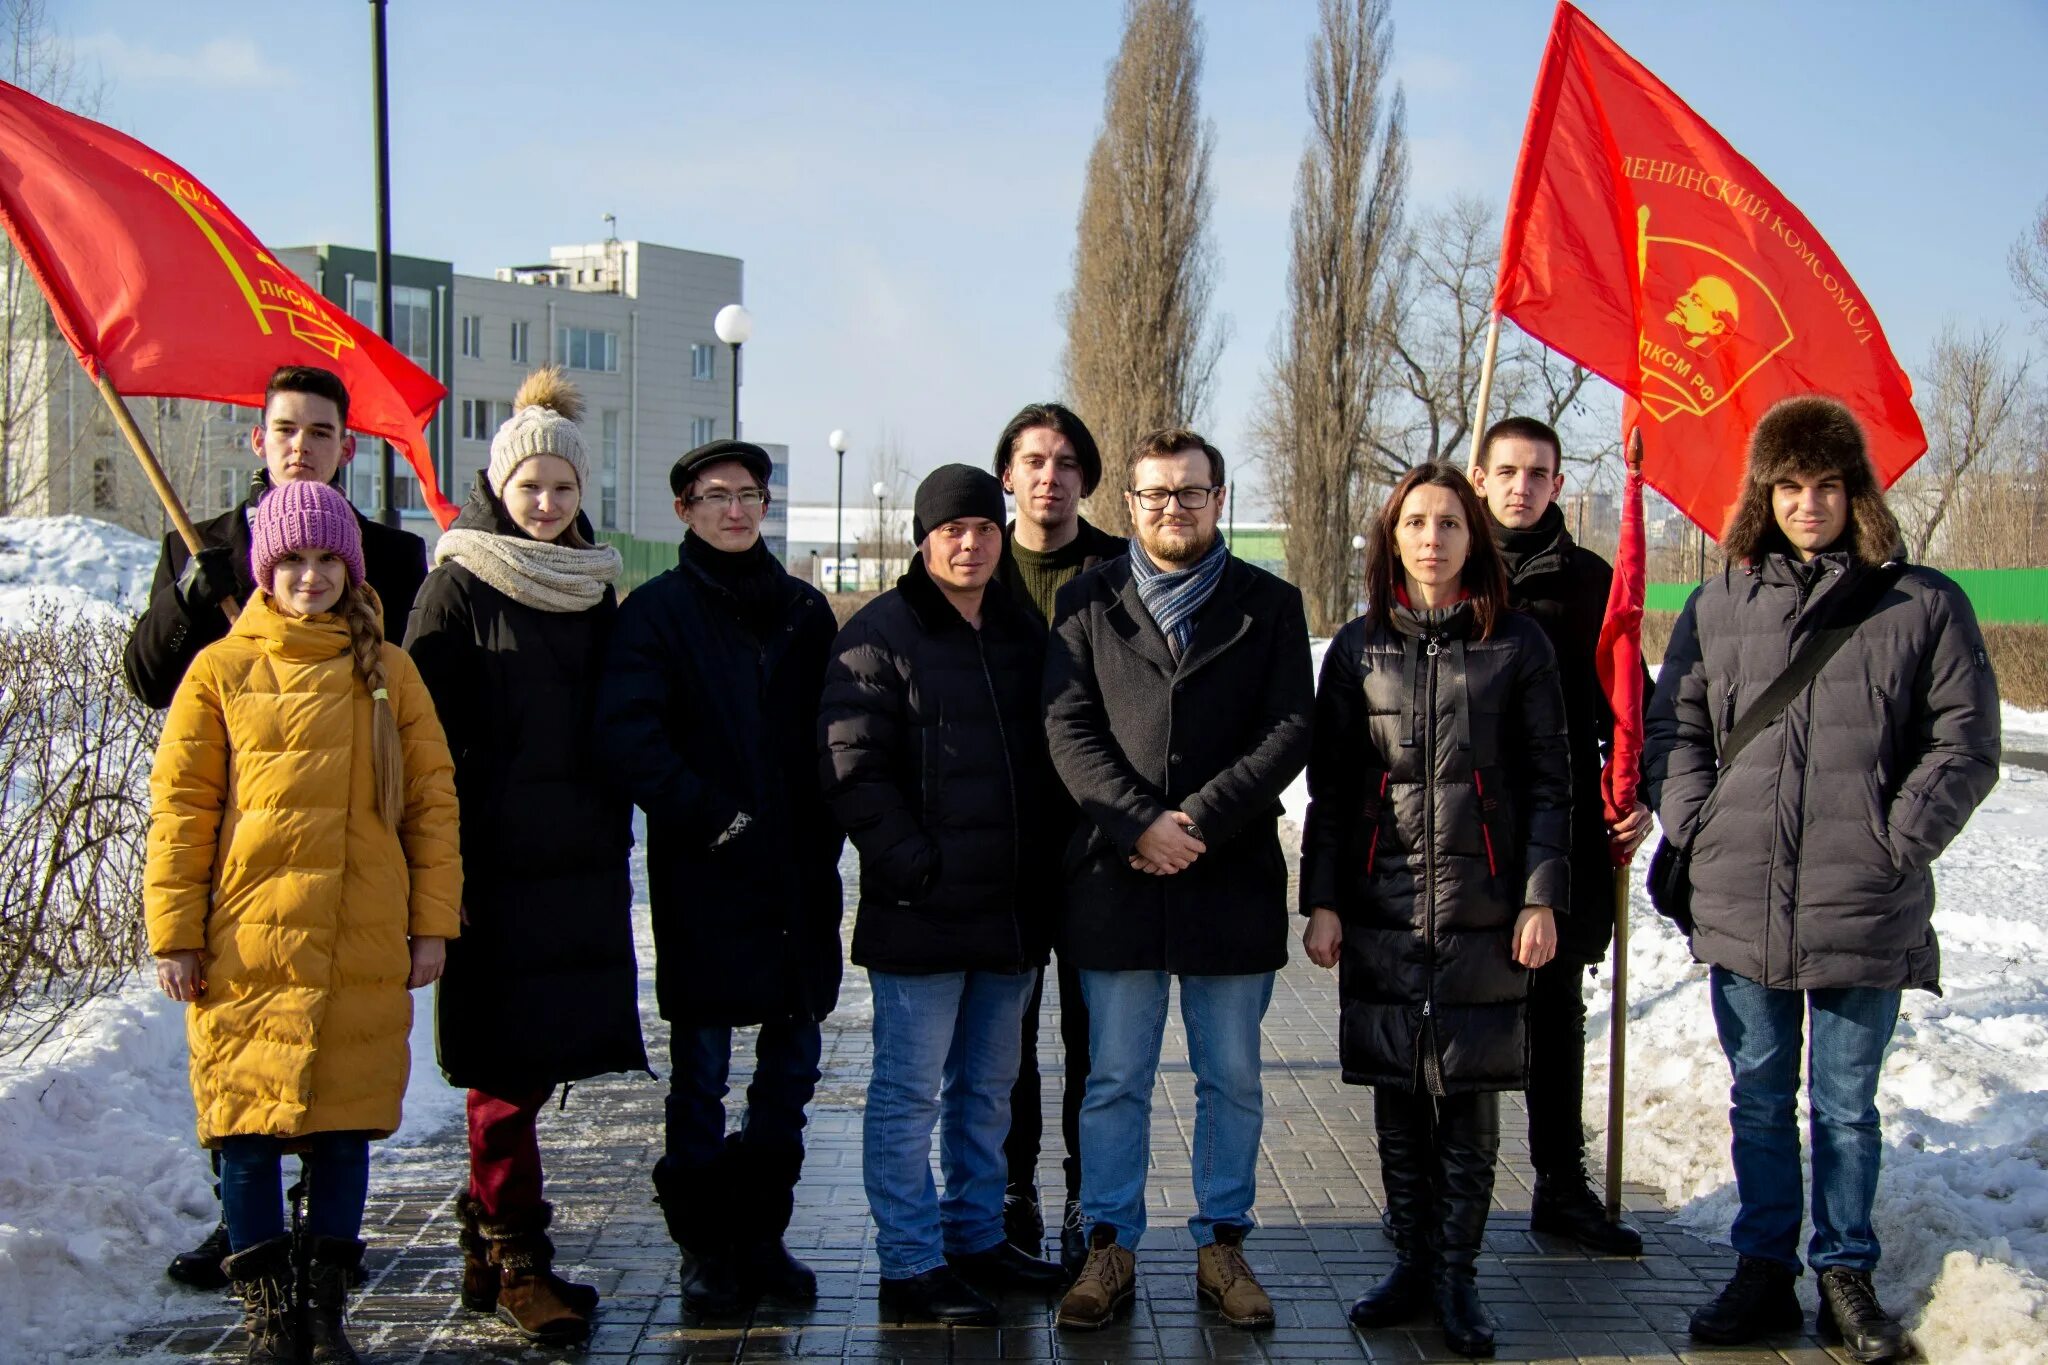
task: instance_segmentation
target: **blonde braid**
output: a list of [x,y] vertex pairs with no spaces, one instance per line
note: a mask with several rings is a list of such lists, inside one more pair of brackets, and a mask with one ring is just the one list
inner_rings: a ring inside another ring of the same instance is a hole
[[378,810],[389,830],[396,832],[404,807],[404,771],[401,741],[394,710],[386,693],[387,680],[381,654],[383,635],[379,612],[367,594],[352,584],[345,592],[343,610],[349,629],[356,672],[372,695],[372,757]]

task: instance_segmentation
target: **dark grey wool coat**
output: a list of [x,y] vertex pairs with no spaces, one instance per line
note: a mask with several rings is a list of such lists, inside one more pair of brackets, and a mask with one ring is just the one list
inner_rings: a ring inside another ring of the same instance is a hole
[[[550,612],[518,602],[454,562],[430,573],[413,606],[404,644],[434,699],[455,764],[464,870],[462,934],[448,944],[447,967],[435,994],[438,1061],[450,1084],[506,1096],[615,1071],[645,1071],[631,915],[631,807],[605,783],[591,743],[591,723],[603,655],[618,609],[611,591],[583,612]],[[519,534],[480,478],[454,526],[509,535]]]
[[1961,589],[1933,569],[1910,566],[1854,636],[1727,771],[1717,773],[1717,751],[1744,709],[1786,666],[1833,598],[1869,570],[1846,552],[1828,552],[1803,565],[1782,552],[1730,568],[1697,589],[1677,621],[1649,711],[1644,762],[1649,799],[1670,838],[1691,847],[1695,956],[1767,986],[1792,989],[1851,987],[1938,989],[1939,952],[1931,921],[1935,893],[1930,866],[1996,782],[2001,730],[1995,682],[1972,609]]
[[1511,930],[1523,906],[1544,905],[1558,912],[1561,932],[1569,917],[1572,775],[1558,665],[1542,628],[1522,613],[1504,611],[1489,639],[1475,639],[1469,602],[1433,611],[1393,608],[1392,630],[1361,617],[1339,631],[1325,657],[1308,772],[1311,803],[1304,826],[1301,909],[1331,908],[1342,917],[1340,1059],[1345,1081],[1443,1093],[1523,1088],[1529,1066],[1525,1014],[1529,973],[1512,960]]
[[[1066,897],[1060,949],[1078,968],[1224,975],[1274,971],[1287,961],[1287,873],[1277,831],[1282,794],[1307,762],[1313,691],[1305,617],[1299,591],[1270,574],[1233,557],[1200,615],[1187,651],[1178,662],[1138,596],[1128,559],[1113,559],[1062,588],[1046,668],[1046,725],[1055,766],[1084,816],[1065,852]],[[1137,839],[1160,815],[1175,808],[1195,819],[1209,850],[1180,874],[1158,878],[1128,867]]]

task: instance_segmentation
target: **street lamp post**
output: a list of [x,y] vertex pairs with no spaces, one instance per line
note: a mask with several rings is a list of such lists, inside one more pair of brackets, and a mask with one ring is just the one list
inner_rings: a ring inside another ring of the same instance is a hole
[[[392,288],[389,143],[385,0],[371,0],[373,81],[373,138],[375,142],[377,243],[375,253],[378,333],[387,344],[392,338]],[[395,500],[395,462],[393,445],[387,438],[381,442],[381,504],[378,518],[382,525],[395,528],[402,524]],[[343,305],[352,312],[354,304],[352,297]]]
[[828,445],[837,455],[837,489],[835,507],[835,592],[843,591],[843,557],[844,456],[848,447],[848,440],[844,429],[835,429],[828,435]]
[[720,308],[714,319],[714,333],[730,347],[732,363],[731,388],[732,414],[732,438],[739,439],[741,434],[739,400],[740,370],[740,354],[742,345],[751,338],[752,317],[742,305],[735,303]]
[[871,492],[877,503],[877,514],[875,538],[877,566],[878,570],[877,587],[879,590],[885,581],[886,570],[884,516],[884,504],[888,491],[888,486],[885,482],[877,481],[872,486]]

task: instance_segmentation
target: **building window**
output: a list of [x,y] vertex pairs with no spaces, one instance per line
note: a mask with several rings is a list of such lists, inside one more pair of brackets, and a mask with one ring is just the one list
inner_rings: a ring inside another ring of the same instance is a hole
[[516,363],[530,363],[530,323],[526,321],[513,321],[510,326],[510,359]]
[[238,505],[247,493],[251,478],[247,470],[231,467],[216,467],[213,474],[216,482],[214,507],[220,510],[230,509]]
[[460,401],[460,437],[465,440],[488,441],[511,415],[511,406],[508,402],[469,398]]
[[691,447],[694,448],[708,443],[715,439],[717,419],[713,417],[699,416],[691,419]]
[[215,405],[213,416],[216,420],[234,421],[240,416],[237,405],[229,403],[220,403]]
[[617,530],[619,526],[618,494],[620,459],[620,445],[621,413],[616,410],[604,410],[601,420],[601,449],[599,527],[605,530]]
[[109,455],[99,455],[94,457],[92,464],[92,505],[95,511],[112,511],[117,505],[116,461]]
[[159,421],[168,420],[177,420],[180,415],[180,402],[177,398],[157,397],[154,401],[155,416]]
[[557,329],[557,362],[569,369],[611,372],[618,371],[618,333],[592,329],[563,326]]
[[[423,366],[430,365],[433,352],[433,295],[429,289],[411,286],[392,286],[391,343],[399,352]],[[371,330],[377,330],[377,290],[375,279],[355,279],[351,285],[350,314]]]
[[483,319],[478,315],[464,315],[460,320],[460,354],[465,357],[474,358],[482,358],[482,341]]
[[691,359],[692,379],[700,381],[708,381],[714,379],[714,365],[715,349],[710,343],[694,343],[691,347]]

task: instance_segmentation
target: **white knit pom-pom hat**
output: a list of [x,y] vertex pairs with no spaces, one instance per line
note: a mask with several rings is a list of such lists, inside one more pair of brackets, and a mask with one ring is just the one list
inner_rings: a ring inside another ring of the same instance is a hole
[[542,455],[554,455],[570,463],[582,488],[588,485],[591,473],[578,422],[583,412],[583,399],[559,366],[550,365],[534,371],[522,383],[514,399],[514,413],[493,436],[486,477],[493,494],[501,498],[516,469],[527,460]]

